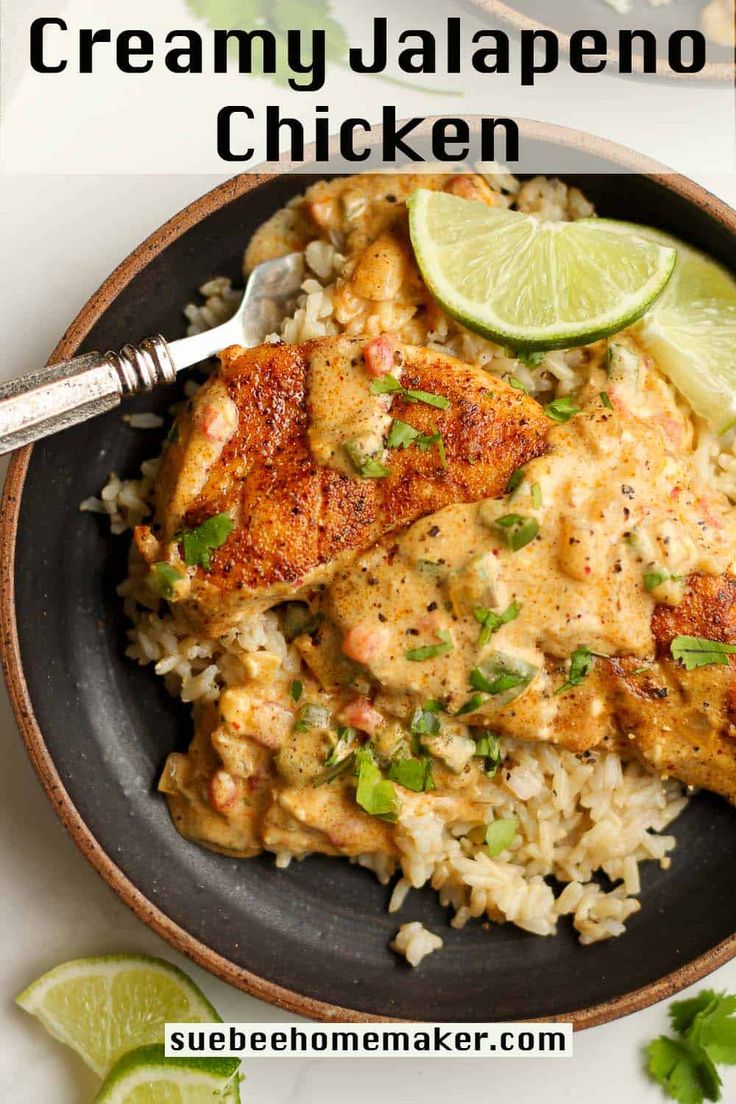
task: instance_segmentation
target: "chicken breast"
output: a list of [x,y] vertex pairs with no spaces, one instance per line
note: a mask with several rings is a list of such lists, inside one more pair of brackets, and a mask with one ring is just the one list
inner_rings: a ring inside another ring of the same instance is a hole
[[385,336],[370,342],[336,337],[295,346],[265,345],[251,351],[233,347],[222,354],[220,371],[202,388],[178,422],[176,437],[167,448],[157,481],[157,533],[139,529],[136,540],[146,560],[179,563],[179,533],[194,531],[210,519],[227,513],[233,530],[178,593],[180,610],[201,630],[213,636],[227,630],[254,600],[266,606],[320,585],[344,562],[389,532],[454,502],[475,501],[503,493],[513,471],[544,450],[548,422],[537,403],[487,373],[431,350],[407,347]]

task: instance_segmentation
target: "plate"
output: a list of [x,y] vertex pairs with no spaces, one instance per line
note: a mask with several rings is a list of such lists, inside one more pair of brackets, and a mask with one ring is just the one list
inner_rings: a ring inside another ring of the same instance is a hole
[[[479,1021],[564,1018],[586,1027],[642,1007],[691,983],[736,953],[736,814],[725,802],[706,794],[696,796],[675,827],[679,842],[669,871],[645,864],[642,906],[622,938],[583,948],[563,921],[558,937],[538,938],[508,925],[454,930],[431,890],[414,892],[399,917],[385,913],[389,892],[367,872],[346,862],[316,856],[279,872],[268,857],[241,862],[206,851],[178,836],[154,785],[169,750],[186,746],[190,732],[189,711],[169,698],[154,674],[124,659],[126,625],[114,589],[125,573],[127,538],[111,538],[100,518],[78,512],[79,501],[99,491],[111,470],[130,477],[158,448],[158,434],[128,428],[119,410],[22,451],[12,459],[0,520],[0,605],[3,664],[21,732],[50,799],[82,851],[127,904],[169,942],[213,973],[263,999],[314,1018]],[[205,280],[220,273],[238,279],[244,243],[260,223],[316,177],[249,175],[232,180],[184,210],[129,257],[84,308],[62,340],[53,358],[71,357],[80,349],[113,348],[147,333],[183,333],[182,308]],[[627,152],[583,135],[525,122],[525,135],[542,157],[550,145],[594,149],[597,167],[625,164],[643,171],[631,176],[595,175],[575,178],[606,215],[649,223],[681,236],[736,269],[736,214],[685,178],[659,173]],[[387,947],[400,922],[418,919],[444,937],[444,949],[413,971]],[[128,411],[166,411],[176,394],[167,389],[129,404]]]
[[[569,36],[576,30],[591,28],[603,31],[611,42],[616,39],[621,28],[633,29],[641,24],[656,34],[659,42],[666,42],[670,34],[680,29],[700,27],[700,17],[707,0],[673,0],[661,6],[652,6],[648,0],[633,0],[630,13],[621,14],[603,0],[517,0],[512,3],[502,0],[469,0],[473,5],[495,19],[500,19],[520,29],[551,29],[560,34],[562,49],[569,50]],[[733,81],[735,71],[734,50],[708,40],[707,63],[701,73],[683,77],[668,72],[663,76],[660,70],[668,65],[666,57],[658,57],[659,76],[667,80]],[[619,53],[612,48],[609,56],[616,61]]]

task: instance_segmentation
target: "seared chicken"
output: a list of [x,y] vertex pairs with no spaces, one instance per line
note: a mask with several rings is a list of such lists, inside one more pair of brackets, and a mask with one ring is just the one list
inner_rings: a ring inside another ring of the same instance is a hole
[[[137,533],[138,544],[148,562],[164,559],[178,531],[195,529],[208,519],[227,511],[235,526],[229,538],[212,553],[209,571],[199,567],[179,608],[207,633],[217,636],[242,615],[245,604],[295,597],[325,580],[345,558],[371,546],[382,535],[454,502],[475,501],[503,493],[513,471],[544,450],[547,421],[538,405],[521,392],[477,369],[436,352],[405,347],[384,337],[369,343],[337,337],[294,346],[266,345],[247,351],[236,347],[225,351],[219,372],[200,391],[178,423],[178,438],[168,446],[157,482],[157,540],[145,529]],[[401,422],[424,442],[424,447],[385,448],[385,441],[394,423]],[[397,390],[372,393],[390,379]]]

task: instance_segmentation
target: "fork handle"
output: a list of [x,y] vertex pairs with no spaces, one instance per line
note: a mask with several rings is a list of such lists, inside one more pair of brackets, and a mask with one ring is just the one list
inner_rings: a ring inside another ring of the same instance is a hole
[[48,367],[0,386],[0,455],[113,409],[126,397],[151,390],[159,384],[174,382],[176,371],[166,340],[157,334],[135,345],[129,344],[118,352],[92,352]]

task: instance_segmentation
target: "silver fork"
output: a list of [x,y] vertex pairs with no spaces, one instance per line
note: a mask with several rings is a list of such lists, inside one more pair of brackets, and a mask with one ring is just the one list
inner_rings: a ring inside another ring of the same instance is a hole
[[205,360],[233,344],[251,348],[260,343],[291,310],[304,276],[303,254],[295,253],[259,265],[252,271],[237,313],[228,322],[198,335],[170,342],[158,335],[125,346],[118,352],[92,352],[17,379],[0,386],[0,455],[113,409],[129,396],[152,390],[160,384],[175,382],[177,373]]

